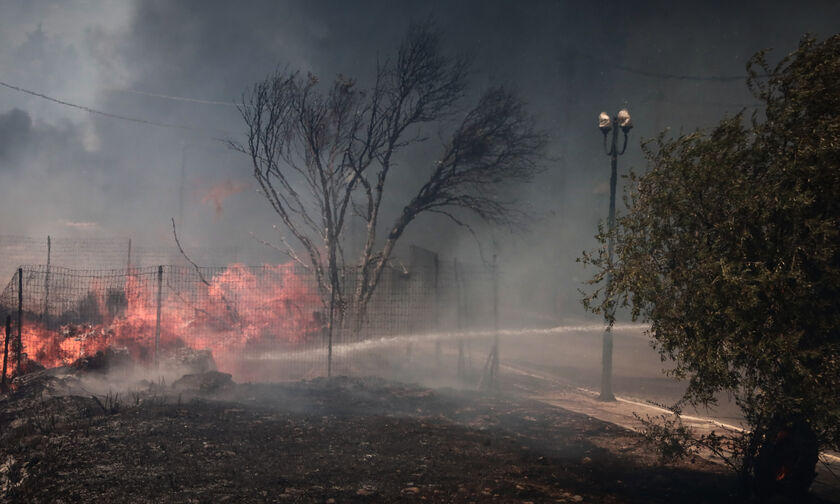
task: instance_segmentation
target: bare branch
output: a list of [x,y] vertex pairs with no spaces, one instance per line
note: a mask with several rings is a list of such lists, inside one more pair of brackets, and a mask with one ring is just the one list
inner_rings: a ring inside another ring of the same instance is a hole
[[[344,250],[341,240],[349,218],[360,218],[366,224],[365,237],[358,259],[358,278],[351,296],[359,321],[396,244],[409,224],[423,212],[440,213],[473,233],[472,227],[455,213],[462,209],[494,224],[511,224],[522,214],[515,201],[502,197],[510,183],[528,182],[539,169],[545,140],[516,96],[502,88],[489,89],[471,109],[463,108],[469,70],[469,60],[444,54],[440,31],[430,22],[413,24],[395,56],[378,61],[373,86],[362,92],[354,80],[340,75],[329,86],[322,86],[317,77],[279,69],[245,93],[239,110],[249,131],[245,145],[230,145],[250,157],[259,186],[278,217],[309,256],[300,258],[286,242],[285,254],[298,263],[308,265],[315,276],[324,305],[348,306],[343,284]],[[382,205],[391,171],[409,163],[401,156],[407,146],[431,140],[424,128],[430,123],[448,122],[457,114],[464,115],[443,147],[443,156],[430,170],[429,177],[393,222],[383,242],[378,236]]]
[[[207,287],[211,287],[210,283],[203,274],[200,267],[187,255],[180,243],[177,233],[174,218],[171,218],[174,239],[181,254],[193,267],[202,283]],[[226,298],[222,292],[220,295],[228,313],[232,316],[233,322],[240,326],[240,331],[242,328],[242,320],[235,308]]]
[[281,236],[281,240],[286,247],[286,249],[282,249],[267,241],[260,239],[251,231],[250,235],[254,240],[283,254],[290,258],[307,270],[311,270],[311,266],[304,261],[297,255],[292,247],[288,243],[285,237]]

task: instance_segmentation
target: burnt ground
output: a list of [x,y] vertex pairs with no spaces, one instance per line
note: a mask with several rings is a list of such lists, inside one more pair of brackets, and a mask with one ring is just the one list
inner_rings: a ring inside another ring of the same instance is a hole
[[169,385],[144,383],[137,391],[90,397],[73,377],[62,379],[45,376],[19,387],[0,401],[0,495],[4,502],[128,502],[598,502],[617,503],[682,502],[738,502],[733,481],[719,466],[703,460],[663,466],[633,432],[599,420],[505,392],[485,393],[431,389],[372,378],[337,378],[276,385],[232,384],[215,391],[175,390]]

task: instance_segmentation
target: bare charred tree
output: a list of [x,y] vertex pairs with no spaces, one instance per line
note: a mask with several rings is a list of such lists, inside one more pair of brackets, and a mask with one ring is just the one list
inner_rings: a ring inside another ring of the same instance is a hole
[[[362,90],[355,80],[340,76],[328,87],[320,85],[318,77],[285,70],[277,70],[244,94],[239,110],[247,127],[247,142],[231,146],[249,156],[260,188],[293,240],[283,239],[283,252],[315,276],[322,299],[342,316],[352,307],[355,331],[361,328],[369,302],[396,245],[410,223],[422,213],[440,213],[460,225],[468,225],[463,216],[470,213],[489,223],[513,225],[523,214],[504,193],[511,183],[527,182],[540,170],[546,136],[538,130],[520,98],[503,87],[488,88],[471,108],[466,106],[468,60],[446,56],[442,51],[439,31],[430,23],[413,25],[394,58],[378,62],[371,88]],[[428,170],[428,177],[382,236],[381,210],[389,176],[396,167]],[[357,259],[357,277],[344,280],[345,256],[341,239],[350,218],[359,218],[365,223],[365,238]],[[439,159],[422,168],[398,155],[408,146],[429,141],[422,128],[436,126],[441,140]]]

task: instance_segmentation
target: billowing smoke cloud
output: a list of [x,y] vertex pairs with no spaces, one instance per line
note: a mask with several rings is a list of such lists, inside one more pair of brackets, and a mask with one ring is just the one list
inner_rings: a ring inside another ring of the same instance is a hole
[[89,236],[98,230],[103,216],[98,210],[103,202],[103,188],[108,184],[106,159],[98,152],[91,150],[85,125],[62,120],[55,124],[33,119],[26,111],[16,108],[0,114],[0,184],[3,188],[2,203],[4,210],[0,215],[0,227],[4,234],[32,235],[55,234],[67,236]]
[[[831,34],[840,15],[840,3],[818,1],[805,10],[792,4],[747,2],[680,4],[658,0],[637,2],[630,8],[606,8],[549,1],[388,2],[224,1],[53,2],[5,2],[0,9],[0,80],[85,106],[154,123],[146,124],[93,115],[2,87],[0,95],[0,232],[32,235],[78,233],[132,236],[139,242],[172,243],[169,217],[176,217],[187,246],[253,245],[249,232],[270,240],[275,220],[269,206],[251,189],[227,196],[218,218],[215,206],[203,204],[201,189],[230,181],[234,185],[250,183],[249,161],[228,149],[223,140],[241,138],[244,127],[235,107],[220,102],[236,102],[244,90],[278,66],[318,73],[326,82],[339,73],[367,80],[378,59],[392,54],[411,20],[437,19],[449,50],[474,56],[474,88],[508,82],[518,89],[551,136],[548,171],[528,188],[510,188],[544,217],[528,234],[512,238],[503,232],[494,233],[504,262],[518,265],[517,276],[542,287],[544,300],[577,310],[577,284],[585,275],[573,261],[581,250],[592,247],[596,225],[607,213],[609,160],[603,154],[596,119],[599,111],[629,107],[636,126],[619,170],[645,167],[637,142],[667,128],[689,131],[707,125],[753,102],[741,81],[715,78],[743,75],[745,62],[756,51],[773,46],[779,56],[794,47],[802,33]],[[461,252],[478,261],[472,235],[432,218],[415,222],[405,240],[450,254]],[[402,197],[412,191],[411,177],[396,177],[390,208],[398,212]],[[190,100],[163,99],[151,95],[182,96]],[[68,227],[67,222],[96,224]]]
[[0,113],[0,163],[0,169],[8,169],[12,166],[11,162],[14,156],[22,146],[28,143],[31,130],[32,122],[30,116],[25,112],[16,108],[5,113]]
[[39,168],[49,173],[62,172],[62,165],[83,163],[90,166],[96,163],[95,156],[85,126],[72,123],[68,121],[61,121],[57,124],[34,122],[28,112],[16,108],[0,114],[0,160],[2,168],[9,170],[22,169],[35,169],[33,164],[37,164]]

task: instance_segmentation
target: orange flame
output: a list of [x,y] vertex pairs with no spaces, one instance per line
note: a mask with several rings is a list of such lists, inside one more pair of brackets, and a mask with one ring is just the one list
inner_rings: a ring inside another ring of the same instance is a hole
[[[210,280],[208,285],[198,284],[187,300],[182,293],[171,292],[161,301],[160,347],[164,351],[186,346],[198,350],[209,349],[219,369],[235,375],[244,352],[261,349],[298,346],[317,337],[322,328],[316,311],[320,306],[320,299],[311,287],[294,273],[293,264],[265,265],[259,277],[243,264],[233,264]],[[119,314],[110,313],[105,292],[91,291],[101,322],[96,324],[64,324],[57,328],[47,328],[43,323],[24,321],[21,337],[24,351],[29,358],[47,367],[66,365],[83,356],[91,356],[110,347],[124,347],[136,361],[147,363],[152,362],[157,316],[156,295],[157,286],[155,277],[128,274],[124,288],[124,307]]]

